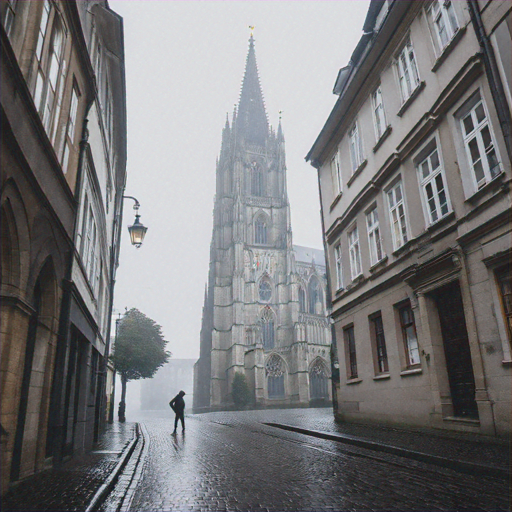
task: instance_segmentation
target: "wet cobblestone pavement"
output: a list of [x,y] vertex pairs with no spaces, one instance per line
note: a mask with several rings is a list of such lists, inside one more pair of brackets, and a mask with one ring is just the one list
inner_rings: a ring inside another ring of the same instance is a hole
[[95,446],[93,452],[66,462],[59,470],[49,469],[16,484],[1,498],[1,512],[58,511],[84,511],[99,488],[115,468],[123,451],[135,436],[135,423],[115,423],[108,426],[106,433]]
[[[332,413],[328,410],[249,411],[241,413],[212,413],[186,417],[187,433],[172,436],[171,416],[140,419],[146,434],[146,453],[142,460],[142,472],[129,500],[123,503],[124,509],[136,512],[147,511],[362,511],[498,511],[510,509],[510,489],[507,480],[465,474],[424,463],[270,427],[262,422],[285,423],[322,430],[338,428],[333,424],[328,428]],[[469,456],[472,448],[458,446],[460,441],[453,439],[452,447]],[[482,444],[482,449],[504,451],[503,445],[491,445],[487,448]],[[419,434],[423,448],[427,443],[423,434]]]

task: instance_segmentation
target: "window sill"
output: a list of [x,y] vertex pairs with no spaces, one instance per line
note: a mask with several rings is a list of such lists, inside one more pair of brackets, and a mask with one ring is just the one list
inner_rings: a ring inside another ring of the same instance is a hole
[[490,181],[486,183],[483,187],[478,190],[472,195],[466,199],[466,202],[473,203],[477,202],[479,199],[491,190],[493,190],[501,185],[505,175],[502,169],[499,174]]
[[447,223],[455,219],[455,212],[452,210],[439,219],[434,222],[427,227],[427,231],[434,231],[438,228]]
[[332,211],[338,203],[340,200],[343,194],[341,191],[335,198],[331,204],[330,209],[330,211]]
[[356,276],[356,277],[352,279],[351,284],[350,286],[353,287],[357,285],[360,282],[364,280],[364,274],[362,273]]
[[502,363],[503,366],[508,367],[512,366],[512,360],[503,360]]
[[437,70],[445,60],[459,41],[465,32],[467,27],[463,27],[457,29],[450,42],[444,47],[439,56],[436,60],[431,70],[432,72],[436,72]]
[[444,417],[443,420],[444,421],[455,423],[465,424],[469,425],[478,426],[480,425],[480,421],[478,419],[474,419],[458,417],[454,417],[450,416],[451,417]]
[[403,117],[402,116],[416,98],[425,87],[425,81],[421,81],[416,88],[402,105],[397,113],[398,118],[399,117]]
[[347,183],[347,187],[350,187],[353,182],[356,178],[363,170],[366,166],[368,162],[366,158],[358,167],[353,173],[351,177],[348,181]]
[[396,257],[400,256],[403,252],[404,254],[409,247],[410,249],[410,247],[412,243],[412,239],[409,239],[409,240],[399,247],[394,250],[392,254]]
[[370,267],[369,272],[372,273],[376,272],[379,269],[385,266],[386,263],[388,259],[388,257],[386,254],[383,258],[376,263]]
[[379,380],[386,380],[391,378],[389,377],[391,377],[389,373],[385,374],[382,374],[374,376],[373,379],[374,381]]
[[374,153],[380,148],[383,143],[388,137],[392,131],[392,129],[391,125],[388,125],[373,148],[373,153]]
[[362,380],[361,378],[353,378],[346,381],[346,385],[350,385],[357,384],[363,381]]
[[413,368],[409,369],[401,371],[400,376],[403,377],[414,375],[418,375],[423,373],[423,372],[422,368]]

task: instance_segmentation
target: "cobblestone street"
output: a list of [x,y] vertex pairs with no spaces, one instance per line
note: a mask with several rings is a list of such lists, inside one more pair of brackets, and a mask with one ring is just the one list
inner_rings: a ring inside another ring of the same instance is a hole
[[205,510],[210,511],[234,510],[247,511],[279,510],[300,511],[338,510],[343,511],[403,510],[486,511],[509,510],[509,489],[505,479],[471,475],[401,457],[279,429],[263,424],[270,422],[292,423],[302,414],[307,414],[310,422],[318,415],[317,423],[321,426],[330,420],[332,414],[328,410],[284,411],[251,411],[240,413],[214,413],[186,416],[187,429],[185,434],[172,435],[171,415],[164,412],[157,417],[135,418],[141,422],[145,443],[140,458],[141,471],[132,480],[128,494],[117,488],[102,509],[109,510],[121,505],[115,503],[116,496],[125,496],[121,509],[135,511]]

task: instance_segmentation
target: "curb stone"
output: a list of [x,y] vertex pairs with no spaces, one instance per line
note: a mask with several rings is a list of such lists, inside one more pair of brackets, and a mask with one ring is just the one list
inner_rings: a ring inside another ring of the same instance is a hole
[[117,465],[107,478],[106,480],[95,493],[85,511],[86,512],[93,512],[97,509],[108,494],[114,487],[118,477],[126,465],[134,450],[138,442],[140,435],[140,427],[138,423],[136,423],[134,439],[130,443],[127,449],[125,449]]
[[444,467],[464,473],[482,476],[492,476],[510,481],[512,475],[510,470],[486,465],[442,457],[376,442],[357,437],[344,434],[335,434],[313,430],[309,430],[289,425],[276,423],[263,423],[266,425],[315,437],[339,442],[399,456]]

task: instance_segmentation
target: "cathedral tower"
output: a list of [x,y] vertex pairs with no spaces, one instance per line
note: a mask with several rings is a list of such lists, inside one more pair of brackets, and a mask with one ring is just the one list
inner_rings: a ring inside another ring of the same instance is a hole
[[[293,247],[286,179],[285,142],[280,121],[276,132],[269,126],[258,73],[253,38],[251,34],[239,102],[230,122],[228,117],[222,133],[222,143],[216,171],[216,193],[214,207],[209,273],[203,310],[200,357],[195,366],[194,410],[214,410],[228,407],[232,403],[231,384],[237,371],[245,376],[257,405],[308,405],[312,398],[330,400],[329,374],[330,329],[325,316],[325,269],[322,251],[302,248],[297,252]],[[309,295],[310,281],[313,288]]]

